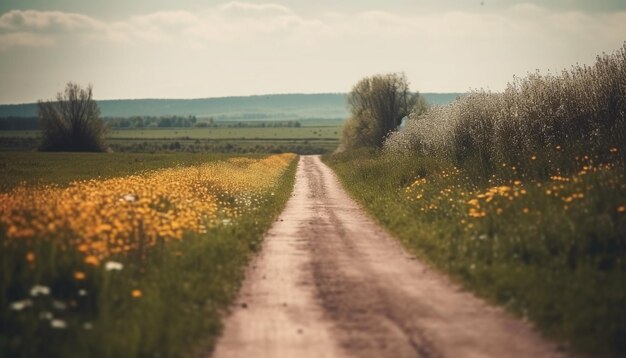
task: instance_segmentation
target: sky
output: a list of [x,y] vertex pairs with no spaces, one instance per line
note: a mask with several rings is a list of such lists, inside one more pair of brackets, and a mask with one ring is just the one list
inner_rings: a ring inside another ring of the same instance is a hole
[[282,93],[348,92],[360,78],[380,73],[404,72],[411,83],[411,89],[422,92],[461,92],[481,88],[499,91],[515,76],[522,77],[533,71],[557,73],[575,64],[593,64],[596,55],[617,50],[626,42],[626,0],[546,0],[542,1],[484,0],[278,0],[274,1],[256,0],[226,1],[208,0],[119,0],[97,1],[71,0],[0,0],[0,104],[23,103],[52,98],[70,81],[83,85],[92,84],[96,99],[157,98],[197,98]]

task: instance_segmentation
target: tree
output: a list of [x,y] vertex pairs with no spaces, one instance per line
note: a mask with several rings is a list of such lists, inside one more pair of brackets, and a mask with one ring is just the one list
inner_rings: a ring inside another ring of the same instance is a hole
[[351,115],[343,128],[342,143],[346,149],[367,146],[380,147],[387,135],[398,127],[404,117],[408,116],[417,106],[419,94],[410,92],[409,85],[405,75],[401,73],[392,73],[383,75],[377,75],[360,80],[352,89],[347,98],[349,108]]
[[43,131],[40,151],[85,151],[98,152],[106,150],[104,139],[106,128],[104,123],[100,117],[100,112],[97,104],[93,98],[91,85],[84,89],[78,85],[71,82],[66,85],[65,92],[59,92],[56,97],[56,101],[38,101],[38,114]]

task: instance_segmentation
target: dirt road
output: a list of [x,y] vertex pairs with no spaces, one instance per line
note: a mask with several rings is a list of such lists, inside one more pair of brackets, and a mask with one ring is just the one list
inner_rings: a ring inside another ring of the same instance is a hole
[[299,161],[294,192],[281,216],[267,234],[262,251],[254,260],[249,269],[236,306],[225,322],[225,330],[214,352],[215,357],[532,357],[558,357],[562,356],[552,344],[546,342],[525,323],[463,291],[441,274],[432,270],[409,254],[391,237],[371,220],[343,190],[333,172],[315,156],[303,156]]

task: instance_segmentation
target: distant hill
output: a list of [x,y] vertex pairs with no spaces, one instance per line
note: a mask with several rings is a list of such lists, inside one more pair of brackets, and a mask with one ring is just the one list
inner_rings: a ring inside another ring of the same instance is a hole
[[422,95],[430,105],[443,105],[451,103],[459,97],[465,94],[463,93],[421,93],[421,97]]
[[[194,99],[146,99],[124,100],[103,100],[98,102],[103,117],[157,116],[174,115],[186,116],[191,115],[201,118],[207,118],[211,117],[217,120],[242,120],[305,119],[309,118],[322,119],[334,119],[347,117],[346,94],[336,93],[327,94],[286,94]],[[37,115],[37,108],[35,103],[14,105],[0,105],[0,117],[32,117]],[[460,93],[422,93],[426,100],[432,104],[446,104],[452,102]]]

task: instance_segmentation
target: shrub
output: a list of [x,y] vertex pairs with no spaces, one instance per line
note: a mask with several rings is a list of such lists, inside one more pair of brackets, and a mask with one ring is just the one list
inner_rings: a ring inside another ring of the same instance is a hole
[[484,178],[504,167],[515,167],[522,176],[541,179],[558,172],[568,173],[577,169],[575,157],[589,156],[597,161],[614,160],[616,156],[623,164],[626,139],[626,44],[614,54],[598,56],[594,66],[575,66],[559,75],[533,73],[522,79],[515,78],[501,94],[480,90],[474,91],[447,106],[435,108],[422,115],[411,115],[405,129],[392,134],[386,141],[385,147],[389,152],[444,157]]
[[423,108],[424,102],[418,101],[419,95],[415,93],[410,93],[409,84],[404,74],[393,74],[377,75],[363,79],[356,84],[348,96],[348,104],[351,114],[343,129],[342,138],[342,145],[347,149],[362,147],[380,147],[388,133],[396,129],[404,117],[416,108]]
[[38,101],[38,114],[43,131],[40,151],[77,151],[100,152],[106,149],[104,138],[106,128],[100,116],[99,108],[92,95],[92,86],[82,89],[79,85],[69,82],[64,91],[57,94],[56,101]]

